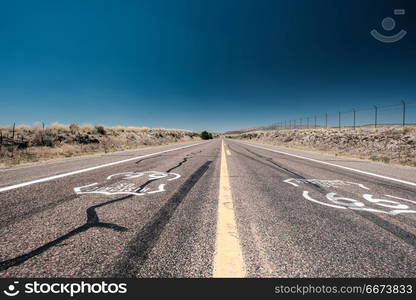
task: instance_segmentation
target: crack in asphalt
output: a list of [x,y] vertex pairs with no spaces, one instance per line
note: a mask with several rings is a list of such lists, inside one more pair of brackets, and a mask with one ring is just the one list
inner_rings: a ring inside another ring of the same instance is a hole
[[112,269],[114,270],[109,274],[109,277],[123,278],[130,277],[135,277],[144,263],[147,259],[150,252],[153,248],[158,240],[165,227],[168,223],[179,205],[193,187],[206,172],[213,161],[207,161],[193,173],[179,189],[164,205],[129,243],[126,249],[125,257],[118,261]]
[[159,157],[163,155],[160,154],[155,156],[144,158],[142,159],[137,161],[137,162],[134,163],[137,164],[137,165],[146,160],[154,159]]
[[[0,262],[0,271],[4,271],[11,267],[19,265],[23,263],[31,258],[41,254],[52,247],[56,246],[65,240],[76,235],[86,231],[91,228],[95,227],[106,228],[114,230],[118,232],[124,232],[129,229],[124,227],[116,224],[100,222],[97,214],[95,210],[97,208],[102,207],[118,202],[134,197],[134,195],[129,195],[123,197],[104,202],[90,207],[86,209],[87,220],[85,224],[81,225],[69,232],[56,239],[45,244],[29,252],[14,258],[3,261]],[[166,171],[168,173],[177,168],[178,168],[190,159],[192,157],[189,153],[178,164]],[[149,180],[141,185],[135,192],[139,191],[155,180]]]

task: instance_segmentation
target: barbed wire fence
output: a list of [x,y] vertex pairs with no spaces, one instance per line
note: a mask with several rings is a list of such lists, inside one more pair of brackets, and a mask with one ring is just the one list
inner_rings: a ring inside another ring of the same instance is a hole
[[386,127],[397,127],[416,126],[416,102],[402,101],[398,104],[384,105],[374,105],[374,106],[362,109],[353,109],[346,111],[341,111],[334,113],[326,113],[309,116],[296,119],[278,121],[271,125],[258,128],[264,130],[276,130],[299,129],[312,129],[335,128],[341,129],[346,128],[350,129],[365,128],[374,129]]
[[[14,158],[16,150],[21,149],[25,150],[29,145],[29,141],[22,132],[18,133],[18,127],[16,127],[16,123],[12,123],[14,124],[10,127],[0,128],[0,158],[11,155],[9,157]],[[44,147],[45,144],[44,138],[45,130],[45,125],[42,121],[42,128],[37,130],[41,130],[41,142]]]

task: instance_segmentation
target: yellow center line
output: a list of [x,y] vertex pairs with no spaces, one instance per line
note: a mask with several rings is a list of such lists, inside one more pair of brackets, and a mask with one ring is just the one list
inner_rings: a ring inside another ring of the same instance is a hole
[[244,277],[246,276],[244,263],[235,217],[228,172],[225,152],[224,141],[222,141],[220,178],[219,187],[218,218],[217,216],[217,232],[216,247],[214,255],[214,260],[213,277],[229,278]]

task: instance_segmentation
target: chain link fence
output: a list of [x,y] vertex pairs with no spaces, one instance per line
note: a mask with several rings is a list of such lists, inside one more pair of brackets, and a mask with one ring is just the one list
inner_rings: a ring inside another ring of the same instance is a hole
[[340,129],[345,128],[353,129],[360,128],[372,128],[395,127],[416,126],[416,102],[401,101],[403,102],[396,104],[370,107],[363,109],[352,109],[348,111],[342,111],[334,113],[326,113],[290,120],[284,120],[274,123],[273,125],[259,128],[265,130],[303,129],[336,128]]

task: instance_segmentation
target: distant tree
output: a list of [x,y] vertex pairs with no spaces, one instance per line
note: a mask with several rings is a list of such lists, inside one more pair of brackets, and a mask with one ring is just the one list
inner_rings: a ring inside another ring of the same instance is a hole
[[213,138],[212,133],[206,132],[208,131],[204,131],[200,133],[202,134],[200,135],[203,140],[208,140]]

